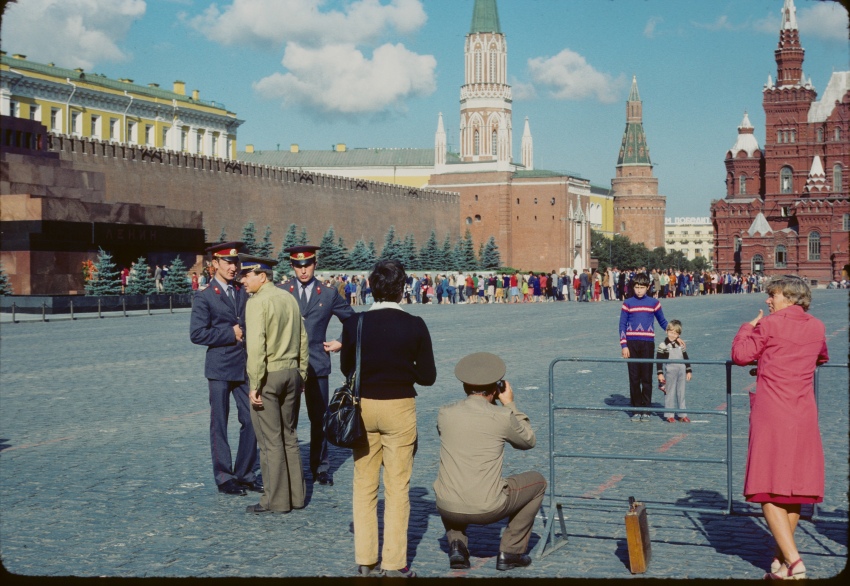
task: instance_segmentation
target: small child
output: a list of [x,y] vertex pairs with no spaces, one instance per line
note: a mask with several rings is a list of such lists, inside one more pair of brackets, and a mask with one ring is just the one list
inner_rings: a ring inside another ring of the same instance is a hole
[[[675,423],[673,409],[678,408],[682,410],[686,408],[685,399],[685,382],[692,379],[692,370],[690,364],[666,363],[657,363],[657,374],[660,388],[665,394],[665,408],[672,411],[665,412],[664,417],[667,422]],[[666,329],[667,338],[657,348],[656,359],[689,360],[684,341],[680,339],[682,327],[680,320],[671,320]],[[689,423],[690,421],[686,414],[679,411],[679,420],[684,423]]]
[[[653,359],[654,341],[654,323],[657,319],[660,326],[666,330],[668,323],[665,318],[659,301],[646,295],[650,280],[646,273],[640,272],[635,275],[633,282],[634,296],[627,298],[622,305],[619,326],[620,341],[622,357],[626,359]],[[650,407],[653,387],[652,374],[652,362],[645,363],[629,363],[628,367],[631,405],[637,407]],[[632,421],[650,421],[650,415],[633,413],[631,417]]]

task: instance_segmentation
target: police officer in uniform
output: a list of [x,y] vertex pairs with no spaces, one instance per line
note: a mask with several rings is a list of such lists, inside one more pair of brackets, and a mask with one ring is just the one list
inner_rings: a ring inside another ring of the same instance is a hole
[[[246,489],[263,492],[263,485],[258,473],[259,464],[256,438],[251,419],[246,373],[245,324],[245,309],[247,294],[235,278],[239,268],[238,254],[243,242],[227,242],[217,244],[205,250],[212,255],[212,265],[216,273],[207,288],[197,293],[193,302],[190,324],[190,339],[193,343],[206,346],[205,376],[208,380],[210,410],[210,438],[214,478],[220,492],[232,495],[246,495]],[[231,396],[235,399],[240,426],[239,441],[235,464],[232,460],[227,434],[227,427]]]
[[326,333],[331,317],[336,316],[341,322],[356,313],[333,286],[326,287],[317,281],[314,275],[317,265],[317,246],[304,245],[285,248],[296,277],[278,286],[296,297],[306,326],[309,343],[308,373],[304,393],[311,425],[310,454],[310,466],[314,481],[322,485],[334,485],[329,469],[328,454],[328,444],[323,431],[323,417],[328,405],[329,395],[328,377],[331,371],[330,352],[339,352],[342,346],[339,340],[326,341]]

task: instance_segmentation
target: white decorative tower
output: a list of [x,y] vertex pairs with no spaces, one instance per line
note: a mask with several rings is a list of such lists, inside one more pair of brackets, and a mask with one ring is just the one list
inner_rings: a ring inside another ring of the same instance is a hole
[[521,158],[522,164],[525,168],[525,170],[533,170],[533,142],[529,125],[528,117],[525,118],[524,129],[521,144]]
[[446,162],[447,142],[447,136],[444,127],[442,113],[439,113],[438,126],[435,137],[435,169],[445,166]]
[[507,49],[506,40],[500,29],[496,0],[475,0],[470,33],[466,36],[465,55],[465,83],[461,88],[460,157],[463,162],[496,162],[497,170],[511,170],[512,152],[512,104],[511,89],[507,82]]

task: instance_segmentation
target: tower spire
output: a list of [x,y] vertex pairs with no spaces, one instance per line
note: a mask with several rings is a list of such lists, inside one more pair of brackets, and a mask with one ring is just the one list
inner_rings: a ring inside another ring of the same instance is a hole
[[617,165],[618,168],[627,165],[635,165],[652,167],[642,122],[642,103],[639,95],[636,77],[634,75],[626,109],[626,126]]
[[476,0],[473,9],[473,15],[470,30],[470,34],[479,33],[502,33],[499,20],[496,0]]
[[793,0],[785,0],[781,14],[781,21],[778,46],[775,52],[775,58],[777,65],[777,87],[784,87],[801,85],[803,76],[802,67],[805,52],[800,43],[798,27],[797,28],[796,9]]
[[533,142],[528,117],[526,117],[525,120],[523,133],[521,141],[521,161],[526,170],[533,170]]

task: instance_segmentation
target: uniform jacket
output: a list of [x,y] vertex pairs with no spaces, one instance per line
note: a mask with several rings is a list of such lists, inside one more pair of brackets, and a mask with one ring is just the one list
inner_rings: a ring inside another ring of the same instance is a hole
[[503,504],[506,497],[502,490],[507,481],[502,477],[505,441],[521,451],[535,447],[536,439],[527,416],[518,410],[514,402],[503,405],[492,404],[478,396],[469,396],[463,400],[443,407],[439,410],[437,427],[441,442],[439,473],[434,485],[437,506],[446,511],[469,514],[487,513],[497,509]]
[[[326,334],[328,325],[332,316],[336,316],[341,322],[356,313],[333,286],[327,288],[316,279],[306,309],[302,312],[309,342],[309,376],[329,376],[331,371],[331,362],[329,354],[324,349],[323,344],[326,340]],[[300,295],[300,282],[294,278],[278,287],[296,296]]]
[[754,327],[747,322],[741,326],[733,341],[732,360],[740,366],[758,360],[756,393],[750,395],[751,404],[749,441],[744,489],[744,495],[766,492],[790,496],[824,496],[824,458],[813,386],[815,366],[829,360],[823,322],[806,313],[800,306],[792,305],[765,317]]
[[248,301],[246,307],[246,320],[248,327],[246,339],[247,357],[247,373],[251,389],[260,389],[267,373],[290,369],[297,369],[303,380],[306,380],[308,363],[308,338],[297,300],[287,292],[277,288],[271,283],[265,283]]
[[212,279],[210,286],[195,295],[191,313],[190,326],[190,339],[193,343],[207,346],[205,365],[205,377],[212,380],[242,381],[246,380],[246,351],[244,342],[237,342],[232,326],[239,324],[245,334],[245,309],[247,294],[239,283],[234,283],[235,306],[217,279]]

